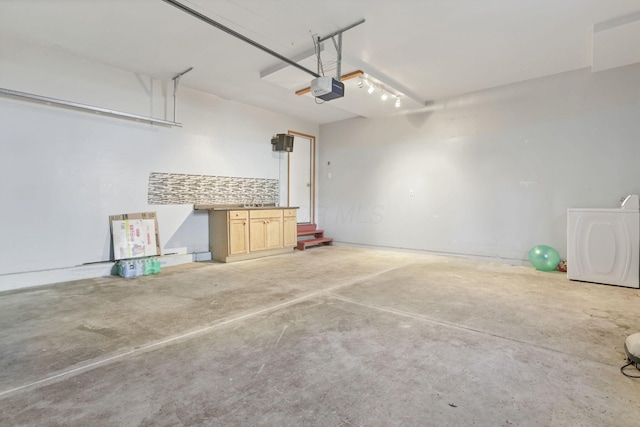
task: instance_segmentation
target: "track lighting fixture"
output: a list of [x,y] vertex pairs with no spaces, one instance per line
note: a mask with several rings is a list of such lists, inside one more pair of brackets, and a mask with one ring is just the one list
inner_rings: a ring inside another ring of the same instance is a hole
[[389,91],[383,84],[375,82],[371,80],[366,76],[361,75],[358,79],[357,84],[358,88],[364,88],[366,85],[368,94],[372,94],[375,92],[380,91],[380,99],[385,102],[390,96],[396,99],[394,105],[397,109],[401,107],[401,103],[400,98],[402,95],[395,93],[395,91]]

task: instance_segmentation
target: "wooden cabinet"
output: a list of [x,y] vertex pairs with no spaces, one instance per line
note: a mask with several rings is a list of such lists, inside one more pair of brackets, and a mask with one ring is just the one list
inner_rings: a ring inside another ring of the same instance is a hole
[[283,213],[281,209],[270,210],[253,210],[249,211],[250,224],[249,228],[250,242],[250,252],[254,251],[283,248],[283,231],[282,227]]
[[229,211],[228,216],[229,225],[228,230],[228,254],[231,255],[244,254],[249,252],[249,225],[247,216],[247,212]]
[[283,209],[283,245],[286,247],[292,246],[296,246],[297,242],[297,211],[294,209]]
[[250,250],[255,251],[266,250],[266,220],[261,218],[250,219]]
[[209,227],[210,233],[209,238],[212,257],[218,260],[224,260],[229,256],[249,254],[249,220],[247,211],[209,211]]
[[215,210],[209,209],[210,248],[213,259],[225,262],[259,257],[290,252],[297,243],[297,228],[296,209],[275,209]]

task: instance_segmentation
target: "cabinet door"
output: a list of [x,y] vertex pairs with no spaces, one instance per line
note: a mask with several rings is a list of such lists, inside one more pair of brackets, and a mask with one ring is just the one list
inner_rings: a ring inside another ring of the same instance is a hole
[[274,249],[283,247],[283,237],[282,218],[268,218],[266,225],[266,245],[267,249]]
[[229,255],[249,253],[249,232],[247,221],[246,219],[240,219],[236,220],[229,220]]
[[263,218],[250,219],[249,231],[250,243],[250,251],[254,251],[263,250],[267,248],[266,241],[266,237],[267,219]]
[[297,242],[297,221],[295,216],[293,217],[284,217],[283,231],[284,239],[283,245],[286,247],[296,246]]

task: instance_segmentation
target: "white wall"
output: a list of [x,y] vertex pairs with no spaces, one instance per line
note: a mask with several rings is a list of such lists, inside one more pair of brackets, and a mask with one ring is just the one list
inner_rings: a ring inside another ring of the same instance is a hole
[[[270,137],[274,134],[292,129],[309,134],[319,134],[317,125],[286,116],[228,101],[186,88],[189,78],[183,77],[179,92],[177,121],[183,123],[183,128],[152,125],[0,96],[0,197],[2,201],[0,275],[65,267],[108,260],[110,256],[110,237],[108,216],[114,214],[153,211],[158,212],[161,243],[165,252],[172,248],[187,248],[188,253],[208,251],[208,226],[206,213],[193,211],[193,205],[155,206],[146,204],[149,172],[160,172],[278,179],[286,168],[286,156],[271,151]],[[0,39],[0,87],[169,120],[173,120],[172,89],[170,82],[139,75],[16,40]]]
[[[531,246],[542,243],[553,246],[566,256],[566,209],[570,207],[613,207],[624,194],[640,193],[640,90],[640,64],[597,73],[582,70],[510,85],[439,102],[420,113],[377,120],[355,119],[321,126],[318,142],[318,221],[327,234],[343,242],[523,260]],[[128,121],[0,96],[0,195],[2,202],[0,275],[73,266],[110,259],[109,215],[129,212],[158,211],[163,250],[185,247],[189,253],[208,251],[206,213],[194,213],[192,206],[151,206],[147,204],[148,174],[157,172],[273,178],[282,178],[287,165],[270,148],[270,135],[290,129],[318,136],[317,125],[187,89],[185,76],[180,89],[177,120],[185,125],[179,129]],[[172,120],[171,87],[167,81],[139,75],[4,37],[0,42],[0,87]]]
[[566,209],[572,207],[618,207],[620,196],[640,192],[640,64],[598,73],[585,69],[483,91],[439,102],[419,113],[379,120],[353,119],[321,126],[319,150],[319,223],[335,240],[350,243],[443,252],[520,261],[526,260],[529,249],[536,244],[549,244],[566,257]]

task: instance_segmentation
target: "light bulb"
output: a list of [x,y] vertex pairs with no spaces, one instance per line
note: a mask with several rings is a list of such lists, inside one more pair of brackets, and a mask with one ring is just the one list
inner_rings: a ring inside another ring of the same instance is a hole
[[381,96],[381,100],[386,101],[388,97],[388,96],[383,90],[383,92]]
[[395,106],[397,108],[399,108],[401,105],[400,97],[396,97]]
[[367,91],[370,95],[371,94],[374,92],[374,88],[372,84],[371,87],[370,85]]

